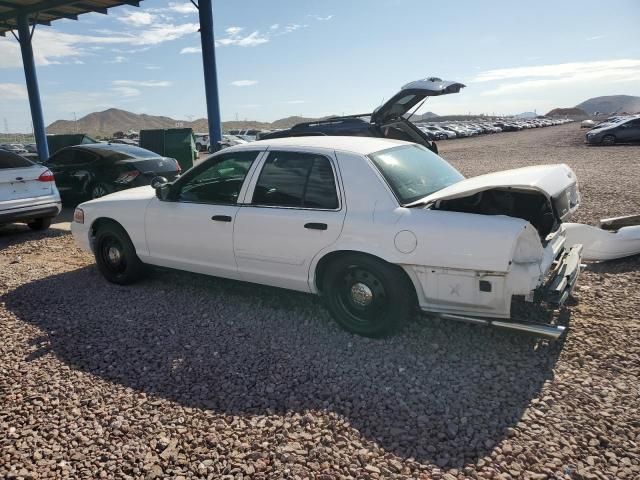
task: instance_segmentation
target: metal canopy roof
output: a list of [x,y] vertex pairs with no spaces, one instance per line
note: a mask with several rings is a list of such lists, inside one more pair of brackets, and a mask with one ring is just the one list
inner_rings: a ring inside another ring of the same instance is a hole
[[19,15],[27,14],[30,24],[36,24],[50,25],[52,21],[58,20],[63,18],[77,20],[79,15],[92,12],[107,14],[108,8],[124,5],[139,6],[140,0],[44,0],[0,0],[0,36],[5,36],[6,32],[17,28],[18,24],[17,19]]

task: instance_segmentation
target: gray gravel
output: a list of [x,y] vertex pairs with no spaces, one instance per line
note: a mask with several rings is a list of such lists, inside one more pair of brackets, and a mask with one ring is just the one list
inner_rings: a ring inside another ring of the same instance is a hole
[[[14,227],[0,232],[0,478],[424,478],[579,479],[640,478],[640,344],[637,314],[640,309],[640,257],[590,266],[581,279],[577,302],[570,310],[570,332],[563,342],[551,343],[512,333],[419,318],[397,337],[381,341],[359,338],[338,329],[314,297],[270,288],[169,271],[159,271],[140,284],[128,288],[110,285],[99,276],[91,257],[74,246],[69,233],[53,229],[43,235]],[[440,143],[441,153],[467,175],[542,162],[567,162],[577,171],[584,196],[578,220],[593,223],[600,217],[640,211],[640,146],[589,148],[582,145],[577,125],[563,126]]]

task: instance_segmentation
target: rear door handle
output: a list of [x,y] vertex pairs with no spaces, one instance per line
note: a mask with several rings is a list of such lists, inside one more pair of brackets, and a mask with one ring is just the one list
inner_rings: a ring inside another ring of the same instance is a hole
[[323,223],[307,223],[303,226],[308,229],[323,230],[327,230],[327,224]]
[[231,216],[223,215],[215,215],[211,217],[211,220],[215,221],[226,222],[230,222],[232,221],[232,217]]

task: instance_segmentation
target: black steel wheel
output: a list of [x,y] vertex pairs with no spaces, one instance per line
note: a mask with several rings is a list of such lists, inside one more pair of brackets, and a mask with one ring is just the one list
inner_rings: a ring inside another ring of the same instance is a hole
[[390,334],[401,327],[410,315],[413,305],[413,287],[397,267],[368,256],[356,254],[338,258],[330,264],[324,277],[323,288],[328,308],[339,325],[350,332],[369,337],[382,337]]
[[616,137],[613,135],[605,135],[602,139],[601,144],[607,146],[614,145],[616,142]]
[[99,198],[109,194],[113,192],[113,189],[106,184],[102,183],[98,183],[91,186],[90,193],[91,199]]
[[133,283],[142,277],[145,272],[145,267],[136,254],[135,249],[125,230],[117,224],[110,223],[101,227],[96,234],[94,242],[94,253],[97,265],[103,276],[109,281],[113,283],[124,285]]

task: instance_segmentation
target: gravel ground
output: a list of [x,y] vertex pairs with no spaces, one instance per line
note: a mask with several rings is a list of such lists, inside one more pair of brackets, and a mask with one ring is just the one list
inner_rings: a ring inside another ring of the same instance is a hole
[[[515,333],[419,318],[394,338],[378,341],[353,336],[338,329],[313,296],[177,272],[158,271],[141,284],[126,288],[109,284],[98,275],[91,256],[76,249],[68,232],[52,229],[43,234],[6,226],[0,236],[0,478],[422,478],[581,479],[640,478],[640,344],[637,314],[640,309],[640,261],[638,257],[591,266],[582,274],[577,303],[570,308],[570,329],[564,341],[550,343]],[[594,224],[600,217],[640,212],[640,146],[586,148],[576,124],[439,143],[442,155],[468,175],[538,163],[566,162],[576,170],[584,197],[578,220]]]

